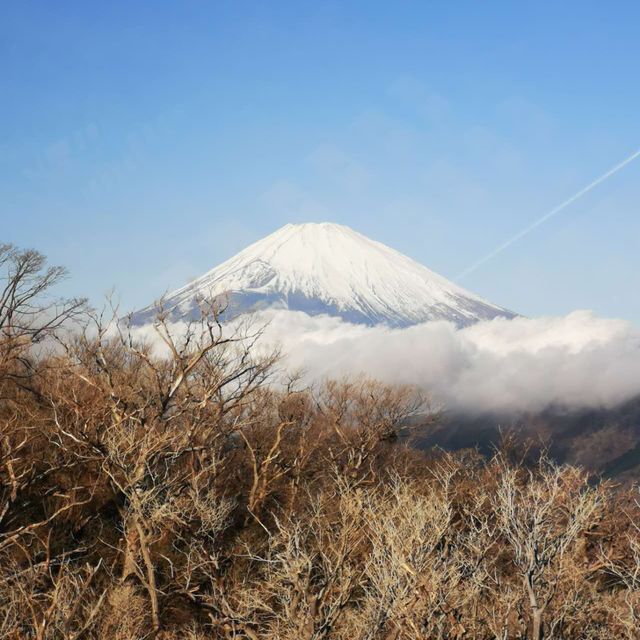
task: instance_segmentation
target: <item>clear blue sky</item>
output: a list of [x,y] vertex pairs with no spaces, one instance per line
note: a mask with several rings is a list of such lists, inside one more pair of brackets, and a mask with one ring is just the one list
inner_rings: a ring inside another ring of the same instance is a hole
[[[407,254],[450,278],[640,147],[640,2],[539,2],[195,2],[0,2],[0,219],[3,239],[39,249],[72,272],[64,292],[89,294],[94,302],[114,286],[127,309],[142,305],[204,271],[287,222],[327,220],[344,223]],[[579,307],[640,323],[640,159],[466,278],[462,284],[493,301],[528,315],[563,314]]]

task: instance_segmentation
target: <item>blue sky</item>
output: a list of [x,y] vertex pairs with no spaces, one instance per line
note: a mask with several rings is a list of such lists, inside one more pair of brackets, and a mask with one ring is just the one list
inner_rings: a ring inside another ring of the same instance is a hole
[[[403,252],[451,278],[640,147],[640,4],[636,2],[212,2],[183,0],[179,2],[0,2],[0,219],[3,240],[39,249],[72,272],[62,290],[90,295],[94,303],[114,287],[126,309],[139,306],[198,275],[287,222],[330,220],[346,224]],[[497,303],[530,316],[566,313],[579,307],[640,323],[640,159],[467,277],[461,284]]]

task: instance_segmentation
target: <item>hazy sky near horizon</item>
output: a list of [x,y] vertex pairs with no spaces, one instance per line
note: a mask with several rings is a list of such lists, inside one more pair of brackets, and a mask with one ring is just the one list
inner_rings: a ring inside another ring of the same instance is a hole
[[[1,240],[39,249],[71,271],[64,292],[90,295],[94,302],[115,287],[127,309],[147,304],[167,289],[176,288],[287,222],[330,221],[346,224],[452,278],[640,147],[640,3],[628,1],[504,2],[182,2],[4,2],[0,4],[0,206]],[[469,275],[461,284],[492,301],[529,316],[562,315],[579,308],[640,323],[640,158]]]

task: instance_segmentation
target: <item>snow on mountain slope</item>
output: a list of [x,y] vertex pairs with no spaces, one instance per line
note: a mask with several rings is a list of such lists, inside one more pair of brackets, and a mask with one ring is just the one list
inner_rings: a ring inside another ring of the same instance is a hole
[[[166,296],[164,306],[176,320],[194,313],[198,300],[204,296],[228,295],[229,301],[228,313],[236,314],[267,308],[280,308],[301,311],[314,315],[323,313],[341,317],[347,321],[372,325],[382,323],[392,326],[406,326],[430,320],[449,320],[460,326],[499,316],[514,318],[516,314],[490,303],[467,291],[400,253],[345,226],[331,223],[309,223],[286,225],[187,285]],[[155,314],[153,305],[134,313],[134,324],[144,324]]]

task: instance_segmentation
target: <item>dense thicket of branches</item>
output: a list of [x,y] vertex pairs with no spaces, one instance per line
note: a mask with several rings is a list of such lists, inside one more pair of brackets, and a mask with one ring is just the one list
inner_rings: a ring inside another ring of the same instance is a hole
[[[413,451],[401,436],[408,426],[438,419],[415,389],[387,387],[370,380],[329,382],[316,389],[300,389],[294,383],[271,385],[277,357],[258,353],[250,326],[226,334],[212,312],[177,332],[158,315],[153,342],[136,341],[122,326],[88,314],[82,329],[61,337],[55,330],[80,310],[76,301],[41,310],[41,296],[62,273],[46,269],[41,256],[4,247],[7,288],[0,305],[0,638],[109,638],[382,639],[637,638],[640,619],[640,509],[636,490],[597,485],[577,468],[555,465],[544,458],[530,465],[509,442],[489,461],[471,452]],[[43,336],[57,339],[55,350],[34,352],[34,345]],[[29,263],[28,280],[15,266]],[[34,293],[20,298],[11,290]]]

